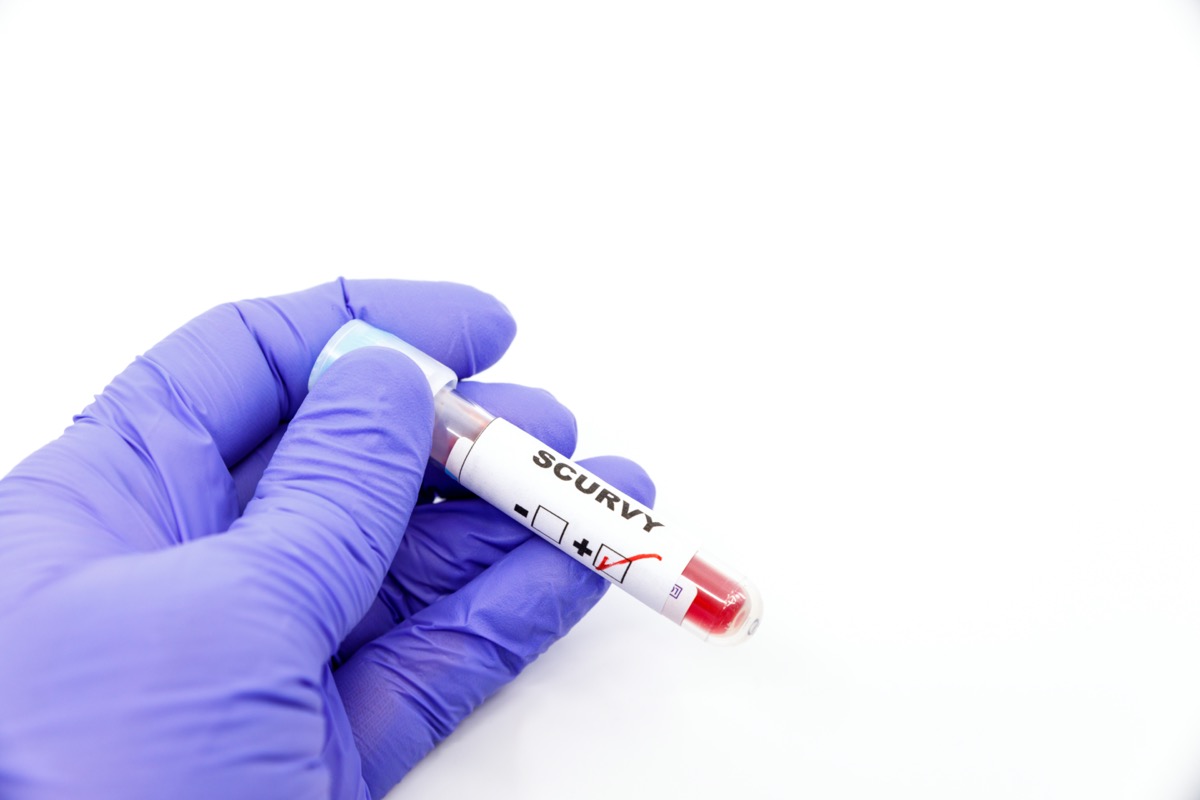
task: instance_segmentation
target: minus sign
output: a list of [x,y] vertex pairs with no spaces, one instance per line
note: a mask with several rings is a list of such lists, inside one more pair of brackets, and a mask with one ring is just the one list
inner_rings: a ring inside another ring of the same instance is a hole
[[514,506],[514,511],[518,514],[523,517],[528,517],[528,510],[518,504]]

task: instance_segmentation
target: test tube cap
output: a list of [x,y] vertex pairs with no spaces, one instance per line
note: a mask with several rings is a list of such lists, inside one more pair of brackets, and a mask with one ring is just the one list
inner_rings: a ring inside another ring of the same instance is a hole
[[451,369],[393,334],[380,330],[361,320],[351,320],[338,329],[328,341],[318,356],[309,377],[308,386],[310,390],[325,371],[339,358],[351,351],[365,347],[383,347],[400,352],[409,357],[423,372],[434,396],[446,387],[454,388],[457,383],[457,376]]

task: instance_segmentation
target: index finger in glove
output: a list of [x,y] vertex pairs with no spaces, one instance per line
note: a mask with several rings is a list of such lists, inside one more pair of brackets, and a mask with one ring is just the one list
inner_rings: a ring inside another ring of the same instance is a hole
[[492,365],[510,344],[516,325],[504,307],[491,296],[465,285],[412,281],[340,280],[297,293],[222,305],[204,313],[160,342],[121,374],[83,415],[135,427],[142,418],[158,425],[164,415],[190,415],[213,441],[227,467],[238,462],[294,415],[307,392],[308,375],[324,343],[344,322],[357,318],[394,333],[453,369],[461,378]]

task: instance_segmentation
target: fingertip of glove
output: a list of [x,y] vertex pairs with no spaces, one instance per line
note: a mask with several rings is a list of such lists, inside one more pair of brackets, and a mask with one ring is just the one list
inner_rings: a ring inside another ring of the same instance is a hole
[[469,301],[464,302],[459,318],[463,337],[466,362],[459,374],[463,376],[473,375],[495,364],[507,350],[516,336],[517,328],[516,320],[507,307],[492,295],[469,286],[456,285],[461,290],[469,294]]
[[578,440],[578,426],[576,417],[570,409],[558,402],[552,394],[545,390],[539,390],[545,399],[542,415],[536,421],[538,430],[533,432],[536,437],[558,449],[563,454],[570,456],[574,453]]
[[494,296],[472,286],[457,283],[374,279],[343,281],[346,305],[355,317],[394,333],[450,367],[461,377],[469,376],[494,364],[510,345],[516,333],[516,322],[509,310]]
[[656,487],[649,475],[638,463],[624,457],[610,455],[587,458],[580,461],[581,465],[585,465],[599,477],[625,492],[635,499],[649,506],[653,505],[656,495]]

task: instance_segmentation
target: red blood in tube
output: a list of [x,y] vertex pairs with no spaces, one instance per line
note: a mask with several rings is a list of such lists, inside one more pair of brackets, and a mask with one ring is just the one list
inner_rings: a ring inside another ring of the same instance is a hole
[[696,556],[692,558],[683,572],[683,576],[696,584],[698,589],[695,599],[685,614],[684,618],[712,635],[719,636],[742,624],[745,616],[750,610],[750,600],[741,584],[723,572]]

